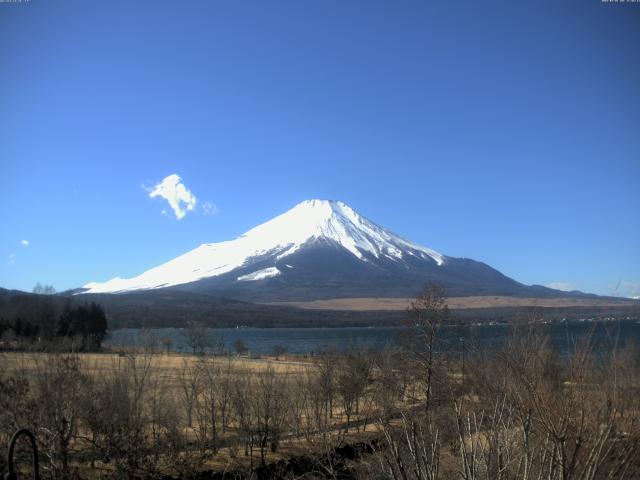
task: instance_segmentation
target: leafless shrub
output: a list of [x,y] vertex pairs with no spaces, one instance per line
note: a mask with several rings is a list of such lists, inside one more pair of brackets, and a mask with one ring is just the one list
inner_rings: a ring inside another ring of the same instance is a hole
[[34,383],[34,394],[38,406],[36,418],[37,426],[36,431],[42,453],[48,461],[42,466],[48,470],[51,478],[69,479],[72,475],[70,465],[70,456],[72,452],[72,442],[78,437],[81,398],[86,376],[82,373],[79,356],[71,354],[51,354],[44,356],[34,356],[37,367]]
[[[596,352],[590,336],[582,337],[565,358],[559,358],[550,346],[549,338],[532,328],[526,332],[517,332],[509,343],[496,354],[474,361],[475,390],[479,403],[463,412],[462,401],[456,404],[464,478],[516,478],[573,479],[623,478],[632,464],[638,460],[638,442],[637,403],[628,391],[633,389],[634,368],[628,365],[628,353],[622,353],[615,348],[606,352]],[[473,467],[478,461],[486,467],[484,471]],[[495,403],[492,409],[486,407],[492,397]],[[629,376],[617,372],[629,372]]]
[[159,385],[153,382],[154,371],[152,355],[137,356],[132,354],[118,360],[109,374],[94,379],[89,386],[91,394],[84,398],[82,421],[88,434],[86,440],[91,443],[104,462],[113,462],[118,477],[132,479],[138,476],[151,474],[158,469],[155,461],[161,452],[155,451],[162,446],[153,442],[158,440],[152,433],[154,428],[163,428],[161,419],[153,417],[148,404],[149,397],[154,395]]

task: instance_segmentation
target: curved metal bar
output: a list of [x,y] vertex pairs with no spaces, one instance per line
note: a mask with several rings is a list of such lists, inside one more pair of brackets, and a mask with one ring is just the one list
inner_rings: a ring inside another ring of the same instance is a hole
[[39,474],[38,453],[35,437],[32,432],[27,429],[20,429],[14,433],[9,443],[8,453],[7,458],[8,472],[5,476],[5,480],[17,480],[17,476],[14,470],[14,451],[17,440],[21,435],[27,436],[31,444],[32,452],[34,479],[36,480],[40,480]]

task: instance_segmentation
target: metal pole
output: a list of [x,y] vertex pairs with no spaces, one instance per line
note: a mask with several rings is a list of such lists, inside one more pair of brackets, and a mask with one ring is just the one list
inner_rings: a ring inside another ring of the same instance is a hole
[[8,472],[5,476],[5,480],[17,480],[17,476],[14,469],[14,451],[17,440],[22,434],[30,440],[32,450],[33,474],[34,480],[39,480],[39,470],[37,446],[34,435],[27,429],[20,429],[13,434],[9,443],[8,453],[7,458]]

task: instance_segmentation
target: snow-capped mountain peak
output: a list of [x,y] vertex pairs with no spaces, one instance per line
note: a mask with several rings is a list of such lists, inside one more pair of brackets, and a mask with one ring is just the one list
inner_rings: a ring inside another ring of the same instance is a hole
[[276,262],[301,250],[306,246],[318,241],[322,241],[338,245],[360,260],[366,262],[371,258],[384,258],[399,262],[408,256],[430,260],[441,266],[445,263],[445,257],[436,251],[414,244],[388,231],[360,215],[343,202],[323,200],[308,200],[300,203],[288,211],[250,230],[234,240],[201,245],[193,250],[131,279],[115,278],[104,283],[93,282],[84,286],[84,293],[110,293],[159,288],[188,283],[225,274],[241,267],[246,267],[259,260],[264,261],[265,257],[272,258],[273,264],[266,268],[262,266],[254,272],[238,276],[237,281],[256,281],[275,277],[282,273],[274,266]]

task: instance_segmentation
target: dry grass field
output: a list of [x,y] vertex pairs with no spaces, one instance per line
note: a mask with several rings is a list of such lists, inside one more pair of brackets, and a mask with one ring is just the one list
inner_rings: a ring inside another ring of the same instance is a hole
[[[640,306],[638,300],[624,299],[615,300],[609,299],[574,298],[527,298],[503,296],[470,296],[468,297],[451,297],[446,300],[450,309],[492,308],[505,307],[550,307],[554,308],[575,307],[605,307],[628,306]],[[306,309],[323,310],[370,311],[397,311],[406,310],[413,298],[341,298],[337,299],[318,300],[303,302],[279,302],[273,304],[294,306]]]
[[[154,370],[166,379],[176,379],[186,367],[192,367],[202,362],[204,359],[222,364],[231,363],[235,371],[262,372],[270,368],[277,373],[290,375],[306,371],[314,365],[310,360],[292,355],[278,359],[273,356],[264,356],[260,358],[249,358],[245,356],[208,356],[184,354],[172,352],[171,354],[153,354],[149,356]],[[83,372],[96,376],[104,375],[121,369],[127,356],[126,354],[106,352],[108,353],[83,353],[77,354],[81,362]],[[22,352],[0,352],[0,357],[5,374],[10,374],[18,371],[27,373],[37,371],[41,364],[46,363],[47,359],[53,357],[58,354]],[[140,357],[145,354],[139,352]]]

